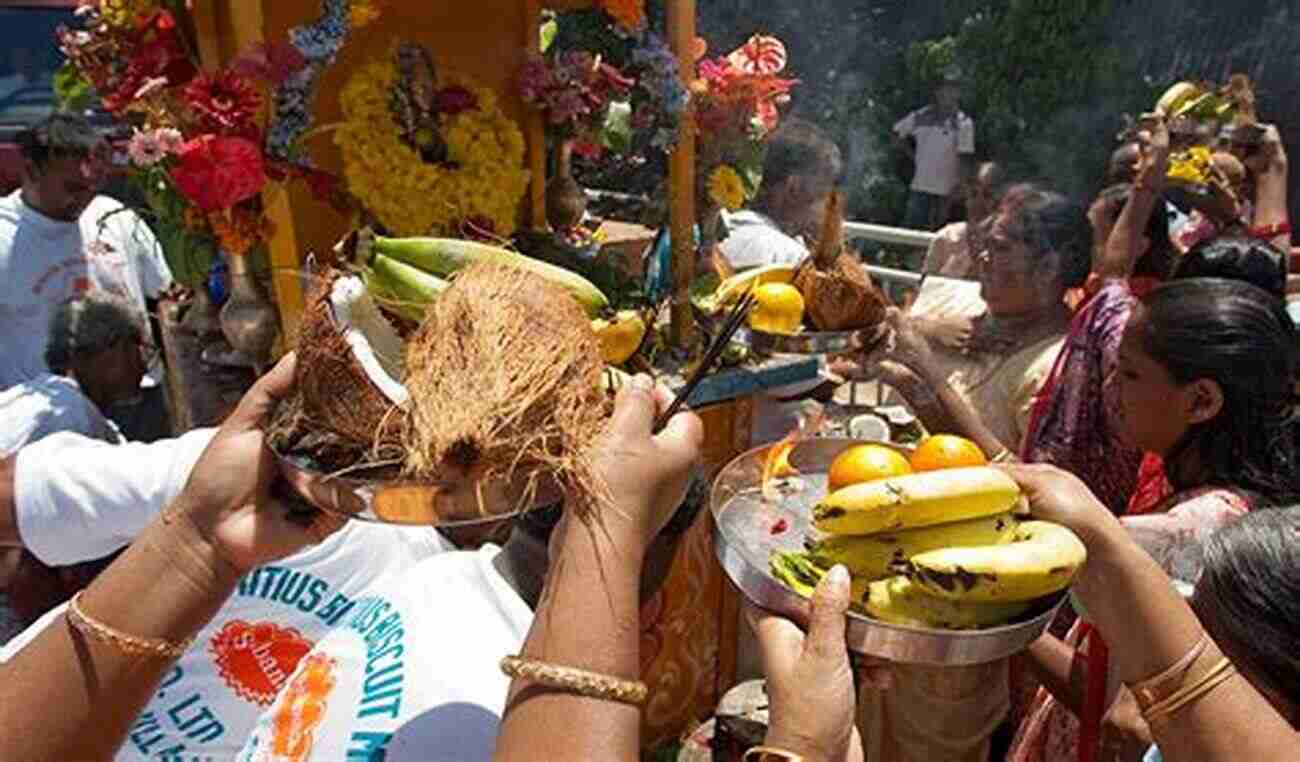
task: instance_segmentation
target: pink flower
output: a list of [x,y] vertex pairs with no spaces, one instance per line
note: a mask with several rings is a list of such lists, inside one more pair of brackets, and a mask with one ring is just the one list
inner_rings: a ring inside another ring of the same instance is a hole
[[172,170],[172,177],[178,189],[202,211],[211,212],[227,209],[258,194],[266,184],[267,178],[261,152],[256,144],[246,138],[205,135],[185,143],[180,153],[178,165]]
[[154,131],[154,133],[160,147],[168,154],[179,154],[183,147],[184,143],[184,138],[182,134],[179,130],[172,128],[160,128]]
[[139,167],[151,167],[164,159],[168,153],[160,144],[156,131],[143,132],[136,129],[128,145],[128,153],[133,164]]

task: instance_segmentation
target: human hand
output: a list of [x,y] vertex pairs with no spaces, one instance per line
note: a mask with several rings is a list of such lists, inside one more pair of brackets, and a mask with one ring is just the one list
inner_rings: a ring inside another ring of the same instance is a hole
[[854,724],[856,697],[846,642],[846,618],[850,595],[850,580],[846,567],[836,566],[822,579],[813,595],[807,635],[789,620],[746,604],[746,616],[758,639],[770,703],[770,722],[766,745],[802,755],[808,762],[834,762],[855,761],[863,759],[862,745]]
[[954,350],[966,350],[970,345],[974,330],[974,323],[970,318],[957,316],[936,318],[923,318],[917,317],[911,318],[917,332],[927,339]]
[[892,330],[892,334],[887,351],[888,357],[912,369],[918,376],[925,378],[932,368],[934,363],[933,352],[927,339],[918,329],[916,321],[897,308],[890,308],[886,314],[886,322]]
[[1142,714],[1134,696],[1127,688],[1121,687],[1115,701],[1103,718],[1100,741],[1100,753],[1099,762],[1141,762],[1154,741],[1150,728]]
[[1280,177],[1284,182],[1287,177],[1289,165],[1287,154],[1279,132],[1275,125],[1261,125],[1263,132],[1257,148],[1245,157],[1243,162],[1251,173],[1257,178],[1266,177]]
[[1158,189],[1164,187],[1169,165],[1171,146],[1170,134],[1167,122],[1163,119],[1155,119],[1148,124],[1138,133],[1139,153],[1135,185]]
[[1013,478],[1020,486],[1030,505],[1031,512],[1036,517],[1066,526],[1080,536],[1085,544],[1091,546],[1093,541],[1104,533],[1117,530],[1122,534],[1123,530],[1112,514],[1077,476],[1053,466],[1021,464],[1003,464],[997,466]]
[[649,546],[680,505],[689,486],[692,469],[700,458],[704,427],[698,416],[690,412],[676,414],[659,434],[652,433],[655,419],[671,405],[673,395],[644,375],[634,377],[619,390],[613,415],[604,435],[594,446],[597,471],[607,486],[614,510],[600,515],[601,531],[610,533],[615,542],[634,542],[641,551]]
[[264,430],[277,401],[290,393],[295,379],[296,357],[290,353],[253,386],[221,427],[195,466],[182,493],[165,515],[186,519],[217,556],[241,574],[263,564],[292,554],[324,539],[342,526],[345,520],[322,513],[295,516],[271,494],[271,488],[279,473]]

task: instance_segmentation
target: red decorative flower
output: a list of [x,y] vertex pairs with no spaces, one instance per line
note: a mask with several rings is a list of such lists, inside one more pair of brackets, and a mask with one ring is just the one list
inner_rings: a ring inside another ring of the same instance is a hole
[[172,177],[179,190],[201,210],[211,212],[227,209],[259,193],[267,182],[261,151],[255,143],[245,138],[204,135],[187,142],[181,150],[177,165],[172,171]]
[[439,89],[435,96],[435,104],[438,112],[443,115],[454,116],[463,112],[477,109],[479,104],[474,94],[466,88],[455,86]]
[[213,74],[203,74],[196,78],[186,87],[184,94],[189,107],[198,115],[203,129],[226,134],[254,138],[258,132],[255,121],[261,102],[260,96],[247,80],[231,71]]

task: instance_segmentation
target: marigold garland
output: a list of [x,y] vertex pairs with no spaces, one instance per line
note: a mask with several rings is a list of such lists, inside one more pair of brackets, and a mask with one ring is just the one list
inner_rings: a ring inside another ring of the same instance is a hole
[[519,127],[501,111],[495,93],[460,80],[453,73],[440,72],[440,85],[463,87],[473,94],[479,106],[442,119],[442,136],[454,168],[424,163],[414,149],[401,139],[390,109],[390,91],[397,77],[396,67],[389,61],[366,65],[353,76],[344,89],[341,98],[345,122],[334,137],[344,159],[343,172],[350,192],[395,235],[456,235],[463,221],[478,217],[491,222],[495,236],[508,237],[516,229],[519,204],[527,189],[529,175],[525,167],[525,141]]

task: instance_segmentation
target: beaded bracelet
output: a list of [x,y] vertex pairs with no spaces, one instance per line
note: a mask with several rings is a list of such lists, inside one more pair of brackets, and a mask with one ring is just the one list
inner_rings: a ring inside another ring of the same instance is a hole
[[128,655],[137,656],[148,656],[173,660],[181,657],[188,651],[193,641],[192,637],[181,643],[174,643],[164,640],[141,638],[121,632],[87,615],[80,605],[82,592],[78,592],[69,602],[65,615],[68,622],[81,634],[111,646]]
[[625,680],[593,672],[508,655],[501,660],[500,667],[503,673],[512,678],[522,678],[551,688],[568,691],[582,696],[639,706],[645,702],[649,690],[644,682]]

